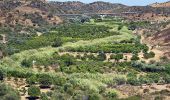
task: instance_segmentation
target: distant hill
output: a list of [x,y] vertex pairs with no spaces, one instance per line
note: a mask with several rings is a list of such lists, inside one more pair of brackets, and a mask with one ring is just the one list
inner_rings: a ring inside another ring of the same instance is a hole
[[127,8],[128,6],[120,4],[114,4],[107,2],[100,2],[102,1],[94,2],[89,4],[81,3],[83,2],[74,1],[72,2],[50,2],[51,5],[54,5],[52,6],[58,8],[62,9],[63,13],[105,13],[103,12],[108,13],[110,13],[121,8]]
[[135,15],[140,17],[139,18],[147,13],[148,15],[148,12],[151,17],[154,13],[155,15],[160,14],[170,14],[170,10],[168,7],[163,9],[161,8],[157,8],[150,6],[129,6],[121,4],[105,2],[100,1],[87,4],[80,2],[76,1],[62,2],[48,2],[45,0],[1,0],[0,3],[0,26],[4,26],[6,25],[14,27],[14,26],[19,25],[35,27],[41,27],[45,25],[56,25],[62,22],[61,18],[60,18],[54,15],[57,14],[73,14],[92,13],[112,13],[131,12],[137,12],[141,15]]
[[141,14],[149,13],[160,14],[170,14],[170,9],[167,7],[163,8],[159,8],[150,6],[129,6],[121,4],[105,2],[102,2],[100,1],[87,4],[80,2],[76,1],[62,2],[52,1],[48,3],[54,8],[54,9],[57,14],[58,12],[64,14],[62,13],[67,14],[73,14],[90,13],[113,13],[130,12],[137,12]]
[[162,3],[156,3],[149,5],[152,7],[170,7],[170,1]]

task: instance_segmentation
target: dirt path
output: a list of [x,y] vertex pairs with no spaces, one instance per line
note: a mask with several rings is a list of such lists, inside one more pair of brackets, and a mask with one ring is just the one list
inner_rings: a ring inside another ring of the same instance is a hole
[[140,53],[139,55],[142,60],[146,62],[150,62],[151,60],[160,61],[160,59],[164,54],[164,52],[160,50],[156,47],[153,47],[153,45],[148,43],[146,39],[143,34],[143,31],[139,31],[139,33],[141,36],[141,41],[140,39],[142,45],[143,44],[147,44],[147,45],[149,48],[149,52],[152,51],[155,53],[155,57],[150,59],[143,59],[143,54],[141,55]]

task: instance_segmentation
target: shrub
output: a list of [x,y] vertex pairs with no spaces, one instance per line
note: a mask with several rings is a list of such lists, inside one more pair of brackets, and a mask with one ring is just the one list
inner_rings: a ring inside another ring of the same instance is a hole
[[73,86],[72,84],[68,83],[67,82],[64,86],[64,91],[71,95],[72,95],[74,91]]
[[33,65],[31,60],[24,59],[21,63],[22,66],[27,67],[32,67]]
[[42,74],[38,76],[38,80],[42,87],[49,87],[52,83],[52,79],[49,75],[45,74]]
[[106,94],[105,95],[109,98],[116,98],[117,96],[117,92],[113,89],[108,89],[107,91],[106,89]]
[[164,79],[166,83],[170,83],[170,75],[166,74],[167,75],[164,75],[163,79]]
[[63,85],[66,83],[66,78],[58,76],[59,77],[54,77],[53,80],[53,84],[56,85],[62,86]]
[[136,61],[140,59],[137,55],[133,55],[131,59],[132,61]]
[[35,97],[39,97],[41,92],[40,93],[40,88],[36,86],[32,86],[28,88],[28,95],[30,95],[30,97],[37,98]]
[[94,93],[93,93],[89,95],[89,99],[87,100],[101,100],[101,98],[102,98],[100,94]]
[[57,47],[62,46],[63,42],[61,38],[56,38],[52,46],[53,47]]
[[164,56],[159,59],[162,59],[160,60],[164,62],[168,61],[168,58],[166,56]]
[[42,93],[40,96],[40,99],[43,100],[49,100],[49,99],[46,93]]
[[26,82],[30,85],[32,85],[36,83],[37,81],[38,83],[38,80],[36,76],[37,75],[34,75],[26,79]]
[[128,77],[127,79],[127,83],[133,85],[138,86],[136,85],[140,85],[140,84],[139,80],[135,77]]
[[166,68],[163,66],[158,65],[154,64],[146,64],[138,62],[132,62],[132,67],[138,68],[139,69],[143,71],[152,72],[156,72],[165,71]]
[[63,62],[65,66],[69,66],[74,64],[75,60],[76,59],[72,56],[68,54],[64,54],[66,55],[62,55],[60,58],[62,62]]
[[123,59],[123,54],[119,54],[113,55],[113,53],[110,57],[110,59],[116,59],[114,60],[119,61],[121,59]]
[[1,68],[0,70],[0,81],[1,81],[5,78],[6,74]]
[[1,100],[20,100],[20,97],[18,91],[14,90],[12,87],[5,84],[0,83],[0,96]]
[[154,83],[153,82],[153,80],[146,76],[140,76],[139,78],[139,82],[142,84]]
[[106,56],[104,52],[99,52],[98,56],[97,54],[97,58],[99,61],[103,61],[106,60]]
[[145,59],[154,58],[155,57],[155,53],[151,51],[150,53],[144,53],[144,55],[143,55]]
[[116,76],[116,78],[115,76],[113,80],[116,81],[117,85],[121,85],[126,83],[126,81],[125,77]]

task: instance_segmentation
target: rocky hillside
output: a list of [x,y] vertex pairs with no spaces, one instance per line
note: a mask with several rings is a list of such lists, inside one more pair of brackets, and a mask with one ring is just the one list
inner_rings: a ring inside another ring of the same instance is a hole
[[156,14],[165,13],[169,13],[170,15],[170,10],[169,8],[165,6],[165,8],[161,9],[163,8],[158,8],[150,6],[129,6],[121,4],[115,4],[106,2],[102,2],[100,1],[87,4],[80,2],[76,1],[64,2],[60,2],[52,1],[54,2],[49,2],[50,5],[54,8],[55,8],[55,11],[58,11],[60,8],[60,14],[61,12],[64,13],[72,13],[70,14],[75,13],[113,13],[128,12],[132,12],[149,13],[158,13]]
[[60,18],[56,17],[58,16],[53,16],[52,9],[52,8],[46,1],[42,0],[3,0],[1,1],[0,2],[0,25],[3,26],[7,25],[14,26],[18,25],[31,26],[37,27],[42,26],[48,24],[57,24],[61,22]]
[[159,7],[157,8],[162,7],[170,7],[170,1],[162,3],[156,3],[149,5],[153,7]]
[[80,2],[72,1],[74,2],[50,2],[50,4],[54,7],[62,9],[63,13],[111,13],[115,11],[120,9],[127,8],[128,6],[120,4],[114,4],[106,2],[100,2],[102,1],[95,2],[88,4],[87,4]]
[[[134,16],[136,19],[140,19],[140,18],[144,19],[149,17],[153,17],[153,15],[157,16],[159,14],[166,15],[170,14],[170,10],[168,7],[163,9],[161,8],[156,8],[149,6],[128,6],[120,4],[116,4],[105,2],[95,2],[88,4],[87,4],[80,2],[72,1],[74,2],[48,2],[45,0],[1,0],[0,3],[0,27],[3,26],[7,26],[14,27],[20,25],[24,26],[37,27],[35,28],[40,27],[48,25],[55,25],[60,23],[63,21],[58,17],[54,15],[57,14],[73,14],[92,13],[111,13],[130,12],[137,12],[140,14],[130,16],[130,18],[134,19]],[[147,15],[147,16],[144,15],[148,14]]]

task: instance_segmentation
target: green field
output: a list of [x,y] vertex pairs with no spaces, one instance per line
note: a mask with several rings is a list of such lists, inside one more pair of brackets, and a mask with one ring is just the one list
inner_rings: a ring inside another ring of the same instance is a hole
[[[112,87],[119,85],[129,84],[133,86],[137,86],[142,84],[159,83],[164,82],[168,82],[170,76],[166,70],[170,67],[165,67],[159,64],[148,64],[144,62],[140,62],[140,58],[138,57],[138,53],[148,53],[148,47],[144,44],[140,44],[140,38],[132,33],[132,30],[129,30],[128,24],[122,21],[114,19],[99,21],[95,21],[93,18],[91,21],[86,23],[80,24],[76,24],[62,25],[53,29],[48,33],[44,34],[41,36],[36,36],[24,41],[22,44],[18,45],[15,43],[9,45],[20,51],[10,56],[6,57],[0,61],[0,69],[7,73],[7,77],[13,77],[22,78],[26,79],[29,85],[40,85],[51,87],[54,91],[50,90],[52,95],[48,95],[49,98],[53,100],[56,97],[61,97],[65,100],[68,98],[74,98],[75,100],[84,95],[87,95],[91,100],[116,99],[122,96],[122,92]],[[125,53],[133,56],[131,60],[129,61],[123,56]],[[53,44],[59,42],[58,38],[60,38],[61,45],[53,46]],[[135,96],[130,98],[135,98],[137,100],[141,97]],[[108,58],[107,53],[113,53]],[[61,54],[69,51],[70,54]],[[71,53],[77,53],[77,55],[71,55]],[[143,75],[140,74],[142,71]],[[166,78],[161,78],[166,76]],[[98,98],[100,99],[93,99]]]

